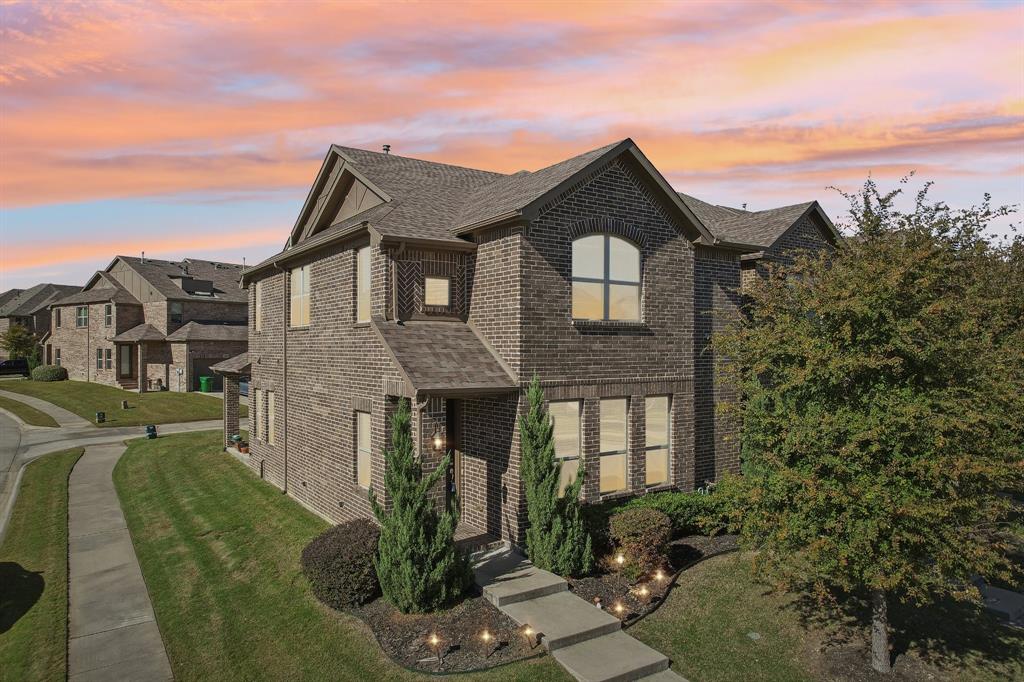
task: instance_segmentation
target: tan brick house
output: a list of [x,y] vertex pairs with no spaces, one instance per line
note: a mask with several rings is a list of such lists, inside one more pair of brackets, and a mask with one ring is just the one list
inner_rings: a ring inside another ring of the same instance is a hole
[[46,361],[66,367],[71,379],[104,383],[138,391],[156,390],[197,391],[200,375],[215,376],[209,366],[246,350],[248,303],[246,291],[238,286],[242,265],[195,259],[171,261],[140,257],[116,256],[107,268],[94,274],[81,290],[50,304],[51,328],[48,336],[44,338]]
[[[331,521],[370,516],[367,488],[381,489],[389,418],[401,396],[412,401],[416,441],[426,469],[437,465],[445,449],[455,453],[445,488],[436,491],[438,499],[459,491],[464,527],[515,542],[522,536],[525,514],[520,482],[517,419],[524,409],[524,388],[535,374],[544,387],[555,426],[556,450],[567,475],[585,467],[584,499],[594,501],[665,489],[692,489],[739,465],[735,428],[716,417],[713,404],[723,396],[704,346],[712,329],[737,314],[744,263],[771,256],[771,246],[738,238],[675,192],[631,140],[624,140],[534,172],[507,175],[332,145],[283,250],[243,274],[250,296],[249,353],[221,365],[227,377],[250,376],[250,467],[309,508]],[[837,234],[816,203],[796,217],[816,229],[815,246],[833,243]],[[237,431],[237,410],[226,400],[226,437]],[[225,393],[237,394],[231,379]]]

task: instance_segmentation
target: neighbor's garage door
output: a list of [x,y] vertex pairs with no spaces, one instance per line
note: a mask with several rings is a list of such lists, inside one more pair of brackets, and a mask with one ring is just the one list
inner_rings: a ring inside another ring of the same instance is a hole
[[223,382],[221,376],[213,372],[210,368],[211,365],[223,361],[224,358],[193,358],[192,363],[192,391],[200,391],[200,376],[210,376],[214,377],[214,385],[213,390],[218,392],[223,390]]

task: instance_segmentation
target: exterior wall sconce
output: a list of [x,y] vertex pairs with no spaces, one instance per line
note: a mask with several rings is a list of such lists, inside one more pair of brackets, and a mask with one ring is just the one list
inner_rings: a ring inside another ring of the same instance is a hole
[[433,445],[436,450],[441,450],[444,444],[444,442],[440,431],[436,425],[432,437],[432,441]]

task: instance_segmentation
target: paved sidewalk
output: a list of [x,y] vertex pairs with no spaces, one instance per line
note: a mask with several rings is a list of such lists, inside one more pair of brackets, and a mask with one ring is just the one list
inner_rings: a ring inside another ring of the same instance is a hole
[[116,445],[89,445],[72,471],[69,481],[69,618],[68,679],[76,681],[99,680],[171,680],[172,673],[155,618],[149,596],[112,480],[112,470],[127,447]]
[[60,427],[76,427],[93,426],[89,421],[67,410],[47,401],[34,397],[8,391],[0,390],[0,394],[4,397],[24,403],[33,407],[49,415],[57,422]]

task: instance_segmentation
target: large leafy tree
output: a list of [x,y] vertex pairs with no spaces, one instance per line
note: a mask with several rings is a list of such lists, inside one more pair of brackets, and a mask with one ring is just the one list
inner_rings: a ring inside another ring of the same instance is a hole
[[13,324],[4,332],[0,336],[0,348],[3,348],[11,358],[31,358],[36,354],[38,342],[34,334],[27,328],[20,324]]
[[872,667],[883,672],[890,671],[888,605],[892,599],[922,603],[941,595],[977,596],[969,577],[1008,578],[1013,566],[1006,556],[1014,540],[1006,523],[1012,511],[1012,492],[1021,491],[1024,399],[1024,250],[1020,239],[996,244],[985,235],[989,222],[1009,211],[990,207],[988,196],[981,206],[959,211],[929,199],[927,184],[907,211],[898,209],[899,189],[884,194],[870,179],[859,194],[849,196],[852,233],[832,256],[804,256],[791,267],[777,269],[750,291],[747,320],[714,340],[719,352],[733,360],[725,369],[741,390],[742,448],[744,476],[727,479],[720,488],[737,502],[735,521],[747,546],[758,550],[757,567],[781,583],[871,605]]
[[544,396],[538,379],[535,375],[528,390],[528,412],[520,418],[520,473],[525,492],[529,525],[526,532],[526,551],[534,565],[561,575],[581,575],[591,571],[594,563],[592,540],[586,530],[579,499],[584,477],[583,466],[579,468],[576,479],[559,496],[559,486],[561,463],[555,458],[552,422],[544,404]]
[[389,509],[380,503],[374,490],[370,490],[371,505],[381,528],[375,564],[383,595],[397,608],[404,613],[430,612],[450,603],[464,592],[471,578],[468,560],[455,546],[454,535],[459,515],[457,502],[440,512],[429,493],[448,469],[450,455],[446,455],[436,469],[424,477],[420,463],[415,456],[411,431],[411,416],[408,400],[402,399],[391,419],[391,447],[385,454],[385,487],[390,503]]

